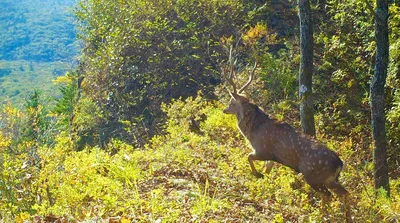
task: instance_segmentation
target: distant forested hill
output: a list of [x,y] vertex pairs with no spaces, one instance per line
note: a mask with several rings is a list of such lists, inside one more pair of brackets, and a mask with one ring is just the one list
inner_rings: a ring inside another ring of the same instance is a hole
[[19,107],[24,104],[25,98],[36,89],[44,93],[45,97],[58,97],[60,94],[59,88],[51,83],[57,76],[62,75],[70,68],[74,61],[74,57],[78,54],[79,46],[76,39],[74,20],[72,10],[76,1],[72,0],[0,0],[0,104],[10,101]]
[[74,29],[73,19],[71,11],[67,11],[73,6],[75,0],[21,0],[17,1],[11,0],[0,0],[0,60],[24,60],[38,62],[69,61],[77,54],[77,47]]

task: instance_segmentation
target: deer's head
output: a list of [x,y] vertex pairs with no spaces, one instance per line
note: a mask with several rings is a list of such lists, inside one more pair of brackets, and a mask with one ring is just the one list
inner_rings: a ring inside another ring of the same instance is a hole
[[254,78],[255,71],[257,67],[257,62],[255,62],[254,66],[250,72],[249,79],[238,91],[235,82],[234,84],[233,78],[237,76],[236,70],[235,68],[237,60],[233,61],[232,57],[233,51],[232,47],[230,48],[228,65],[223,68],[222,71],[223,75],[228,83],[233,87],[233,91],[228,91],[231,97],[229,105],[223,112],[227,114],[232,114],[236,115],[240,119],[247,112],[245,111],[253,107],[248,98],[247,98],[240,94],[250,85]]
[[237,116],[238,117],[243,117],[244,113],[245,114],[249,104],[249,99],[248,99],[245,97],[236,93],[229,92],[230,96],[231,94],[231,99],[229,104],[227,108],[222,111],[226,114],[233,114]]

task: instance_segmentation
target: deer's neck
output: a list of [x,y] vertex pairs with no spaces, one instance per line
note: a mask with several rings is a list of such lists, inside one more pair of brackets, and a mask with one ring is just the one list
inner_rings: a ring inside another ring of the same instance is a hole
[[255,110],[251,110],[244,113],[240,116],[237,116],[238,122],[238,126],[244,136],[249,139],[252,133],[256,131],[259,127],[263,126],[263,123],[269,120],[269,118],[267,114],[266,114],[258,108],[253,109]]

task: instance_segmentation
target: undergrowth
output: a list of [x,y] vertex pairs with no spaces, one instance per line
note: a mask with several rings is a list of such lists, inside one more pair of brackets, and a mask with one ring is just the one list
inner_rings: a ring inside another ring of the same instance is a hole
[[[103,222],[345,222],[345,205],[335,196],[324,206],[322,202],[322,195],[315,192],[305,183],[303,176],[284,166],[276,165],[269,175],[261,180],[251,176],[246,154],[251,151],[248,145],[237,129],[235,117],[223,114],[223,106],[217,102],[210,102],[198,97],[183,101],[179,100],[163,107],[169,119],[166,125],[167,133],[162,136],[156,136],[143,148],[134,148],[128,144],[114,139],[103,149],[96,147],[88,147],[78,152],[73,150],[73,142],[66,133],[60,133],[53,146],[39,146],[38,151],[40,164],[33,164],[28,157],[30,144],[19,145],[19,155],[11,156],[12,139],[0,132],[1,168],[0,184],[1,189],[0,214],[2,221],[30,222],[45,221],[76,222],[90,221]],[[386,198],[383,193],[375,192],[372,175],[372,164],[356,154],[358,144],[350,139],[340,141],[323,138],[323,141],[332,149],[338,152],[346,164],[341,176],[340,180],[351,195],[351,214],[354,222],[400,222],[400,179],[391,179],[391,198]],[[262,170],[263,162],[257,162],[256,168]],[[197,123],[200,131],[195,131],[192,126]]]

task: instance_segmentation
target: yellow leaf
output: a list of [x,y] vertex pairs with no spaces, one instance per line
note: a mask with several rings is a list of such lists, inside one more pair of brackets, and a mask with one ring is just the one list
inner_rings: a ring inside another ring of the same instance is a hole
[[72,82],[72,78],[68,75],[63,75],[65,76],[60,76],[58,77],[54,80],[53,81],[54,84],[68,84]]
[[16,222],[17,223],[22,223],[26,221],[24,220],[28,220],[30,218],[30,214],[25,212],[24,212],[22,213],[21,213],[17,216],[15,220]]
[[131,221],[129,219],[122,217],[120,221],[122,223],[130,223]]

